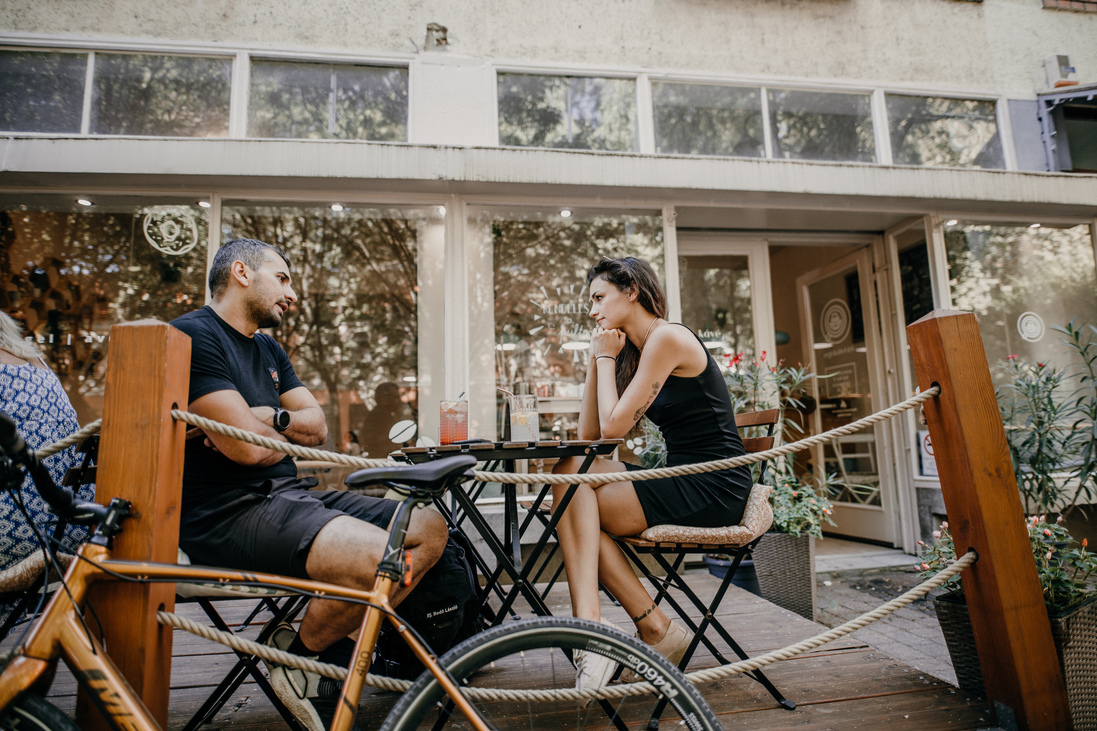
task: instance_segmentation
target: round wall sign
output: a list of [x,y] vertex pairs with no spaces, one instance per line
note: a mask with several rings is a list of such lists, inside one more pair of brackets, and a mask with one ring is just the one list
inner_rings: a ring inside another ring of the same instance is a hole
[[180,256],[194,249],[198,242],[198,228],[192,212],[187,207],[166,205],[149,208],[143,223],[143,232],[146,239],[151,246],[162,253],[173,256]]
[[1043,320],[1036,312],[1026,311],[1020,315],[1017,321],[1017,329],[1019,334],[1025,341],[1032,342],[1037,342],[1042,339],[1045,333],[1045,325]]
[[823,335],[827,342],[838,343],[845,339],[849,332],[850,327],[851,315],[848,305],[842,299],[832,299],[823,307],[820,319],[820,327]]

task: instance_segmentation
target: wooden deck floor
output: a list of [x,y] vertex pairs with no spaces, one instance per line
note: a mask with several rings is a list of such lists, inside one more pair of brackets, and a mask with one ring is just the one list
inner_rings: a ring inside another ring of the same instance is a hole
[[[986,728],[993,721],[983,700],[891,658],[858,640],[855,634],[809,653],[765,669],[772,682],[798,707],[792,712],[779,707],[760,684],[741,675],[699,687],[726,729],[878,729],[886,727],[917,730]],[[751,657],[814,636],[825,628],[733,587],[724,600],[720,613],[723,622]],[[176,631],[169,728],[180,730],[236,659],[225,647]],[[248,681],[237,692],[207,729],[277,729],[285,725],[255,684]],[[54,703],[71,714],[75,706],[75,680],[62,668],[50,694]],[[377,727],[371,720],[386,712],[396,698],[393,694],[368,694],[363,707],[363,728]],[[220,603],[218,607],[230,624],[241,622],[254,603]],[[556,587],[549,599],[553,613],[568,614],[566,587]],[[702,596],[715,590],[715,580],[706,573],[694,573],[691,579]],[[710,653],[693,658],[689,671],[716,665]],[[201,621],[205,619],[196,604],[179,605],[177,612]],[[624,627],[628,621],[620,608],[608,607],[605,617]]]

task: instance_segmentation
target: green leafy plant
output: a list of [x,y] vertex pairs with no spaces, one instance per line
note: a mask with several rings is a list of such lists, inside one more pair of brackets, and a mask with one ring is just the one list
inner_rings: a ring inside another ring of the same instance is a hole
[[[781,409],[779,442],[798,438],[804,430],[791,415],[805,409],[804,385],[811,375],[804,366],[786,367],[779,361],[775,364],[766,363],[767,355],[764,351],[757,361],[745,362],[743,354],[727,355],[723,374],[735,412]],[[773,530],[798,536],[806,533],[821,538],[823,522],[834,525],[831,516],[833,508],[827,496],[835,486],[835,476],[827,475],[820,481],[812,481],[811,475],[799,476],[795,473],[793,456],[785,455],[769,461],[763,480],[774,488],[770,500],[774,513]],[[644,418],[640,438],[643,443],[637,453],[646,469],[665,465],[666,448],[658,428],[648,420]],[[751,466],[753,479],[758,480],[761,467],[757,463]],[[764,431],[752,435],[747,429],[742,436],[764,436]]]
[[[1097,593],[1089,580],[1097,571],[1097,556],[1087,550],[1087,539],[1077,544],[1062,523],[1062,515],[1053,523],[1047,522],[1045,516],[1031,516],[1025,521],[1037,571],[1049,613],[1062,612],[1080,604]],[[917,565],[921,578],[929,578],[937,573],[956,558],[954,542],[946,523],[933,533],[935,541],[928,545],[919,540],[922,551],[922,563]],[[943,586],[950,593],[962,597],[963,589],[959,574],[949,579]]]
[[1068,511],[1079,505],[1093,502],[1097,492],[1097,327],[1078,326],[1072,321],[1065,326],[1055,328],[1062,334],[1068,362],[1066,366],[1028,362],[1012,354],[998,366],[1006,381],[996,392],[1021,495],[1026,513],[1046,513],[1056,510]]

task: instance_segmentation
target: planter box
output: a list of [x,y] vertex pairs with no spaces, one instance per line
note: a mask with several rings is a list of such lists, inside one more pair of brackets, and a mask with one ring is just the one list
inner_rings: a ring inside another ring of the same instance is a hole
[[752,552],[762,597],[771,602],[814,621],[816,613],[816,589],[814,537],[809,535],[794,536],[785,533],[767,532]]
[[[1049,616],[1052,633],[1064,678],[1070,712],[1075,730],[1097,729],[1097,597],[1064,613]],[[934,604],[957,676],[959,688],[983,694],[984,687],[966,602],[949,594],[936,598]]]

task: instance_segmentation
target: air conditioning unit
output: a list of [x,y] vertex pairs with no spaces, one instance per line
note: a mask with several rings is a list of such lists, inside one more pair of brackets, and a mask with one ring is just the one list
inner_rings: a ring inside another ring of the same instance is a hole
[[1056,88],[1078,84],[1075,67],[1070,64],[1069,56],[1063,55],[1053,55],[1048,57],[1043,61],[1048,87]]

